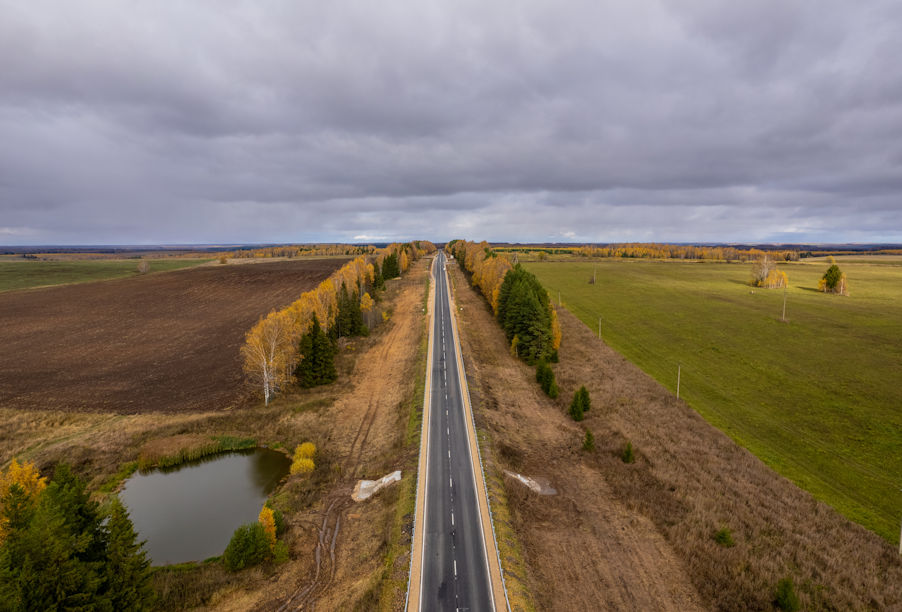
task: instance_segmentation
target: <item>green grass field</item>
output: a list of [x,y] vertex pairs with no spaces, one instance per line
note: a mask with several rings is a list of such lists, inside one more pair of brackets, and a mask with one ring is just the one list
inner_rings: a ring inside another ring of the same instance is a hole
[[[5,291],[73,283],[78,283],[136,276],[137,272],[138,260],[40,261],[5,260],[0,258],[0,292]],[[150,261],[150,273],[180,269],[204,263],[208,259],[160,259]]]
[[853,266],[845,270],[851,286],[851,298],[817,293],[816,287],[828,264],[787,264],[780,267],[789,275],[786,316],[790,323],[780,322],[784,292],[755,289],[747,285],[750,264],[696,263],[654,260],[599,260],[597,285],[591,285],[593,262],[523,263],[546,287],[556,302],[561,289],[564,305],[597,333],[600,316],[602,339],[668,388],[676,391],[678,363],[682,363],[681,397],[707,419],[782,474],[847,516],[893,542],[898,542],[902,507],[902,294],[902,268]]

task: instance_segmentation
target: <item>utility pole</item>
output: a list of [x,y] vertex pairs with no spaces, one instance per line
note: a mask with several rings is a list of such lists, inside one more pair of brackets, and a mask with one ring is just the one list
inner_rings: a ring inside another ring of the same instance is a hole
[[681,363],[678,363],[678,375],[677,392],[676,396],[678,400],[679,399],[680,389],[681,369]]
[[788,287],[784,286],[784,294],[783,307],[783,311],[782,322],[786,322],[785,314],[786,306],[786,302],[787,288]]

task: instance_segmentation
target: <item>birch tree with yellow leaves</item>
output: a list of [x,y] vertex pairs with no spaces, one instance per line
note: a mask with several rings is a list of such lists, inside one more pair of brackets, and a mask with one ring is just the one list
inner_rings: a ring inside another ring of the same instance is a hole
[[6,526],[6,521],[4,509],[4,500],[11,487],[15,485],[21,486],[28,500],[35,501],[47,485],[46,478],[41,477],[34,464],[27,462],[20,464],[13,458],[8,469],[0,475],[0,542],[5,538]]
[[265,402],[267,406],[271,397],[279,391],[291,378],[291,357],[294,338],[293,329],[287,311],[273,312],[260,320],[246,335],[245,344],[241,349],[241,353],[244,358],[244,370],[251,380],[262,387]]

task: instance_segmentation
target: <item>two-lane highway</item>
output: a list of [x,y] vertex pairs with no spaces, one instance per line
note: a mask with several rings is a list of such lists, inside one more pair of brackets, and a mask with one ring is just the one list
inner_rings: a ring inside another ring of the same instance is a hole
[[457,356],[457,348],[451,326],[451,309],[445,271],[446,256],[439,251],[435,263],[435,310],[432,353],[431,389],[427,457],[425,471],[425,513],[419,605],[421,611],[467,611],[483,612],[495,610],[473,464]]

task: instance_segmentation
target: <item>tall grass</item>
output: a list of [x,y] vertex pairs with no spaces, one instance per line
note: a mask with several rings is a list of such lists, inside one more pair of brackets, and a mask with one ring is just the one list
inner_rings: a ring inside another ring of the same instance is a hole
[[222,452],[250,449],[256,447],[256,440],[252,438],[242,438],[233,436],[223,435],[206,438],[202,436],[178,436],[150,442],[144,448],[138,458],[137,463],[138,470],[145,471],[155,467],[160,468],[167,468]]

